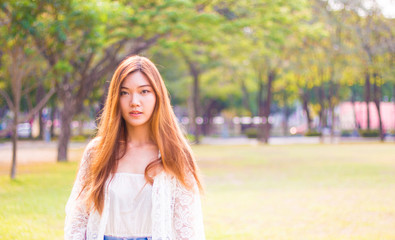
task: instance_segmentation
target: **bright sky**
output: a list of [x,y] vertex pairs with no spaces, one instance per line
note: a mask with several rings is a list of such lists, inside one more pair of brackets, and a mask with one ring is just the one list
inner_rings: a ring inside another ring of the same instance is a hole
[[[378,4],[381,9],[384,16],[388,18],[395,18],[395,0],[360,0],[365,7],[369,9],[373,4],[375,2]],[[343,0],[329,0],[329,3],[333,9],[339,9],[343,7],[344,6],[340,3],[345,1]],[[362,12],[361,15],[363,15]]]
[[395,18],[395,0],[376,0],[377,2],[380,6],[383,12],[383,15],[386,17],[391,18]]

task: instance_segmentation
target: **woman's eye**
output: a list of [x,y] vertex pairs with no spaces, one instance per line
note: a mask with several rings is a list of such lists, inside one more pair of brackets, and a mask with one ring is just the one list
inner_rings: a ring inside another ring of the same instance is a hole
[[127,94],[127,92],[123,91],[122,90],[120,94],[121,96]]
[[143,95],[144,94],[149,93],[149,90],[142,90]]

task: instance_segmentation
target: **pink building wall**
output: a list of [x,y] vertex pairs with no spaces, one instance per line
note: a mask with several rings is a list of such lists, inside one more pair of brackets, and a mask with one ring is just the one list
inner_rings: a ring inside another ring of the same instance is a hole
[[[352,104],[351,102],[344,102],[339,105],[339,112],[340,124],[342,129],[351,129],[355,128],[355,121]],[[391,102],[381,102],[380,104],[383,126],[384,130],[390,130],[395,129],[395,104]],[[355,109],[355,113],[357,121],[360,125],[362,129],[367,129],[367,115],[366,102],[354,102]],[[370,114],[370,125],[371,129],[379,128],[379,120],[376,107],[374,103],[370,101],[369,106]]]

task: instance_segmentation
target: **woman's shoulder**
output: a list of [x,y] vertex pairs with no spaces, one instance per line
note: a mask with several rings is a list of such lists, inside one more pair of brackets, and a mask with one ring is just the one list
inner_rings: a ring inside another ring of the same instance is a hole
[[98,146],[99,143],[101,139],[101,137],[96,137],[92,139],[91,139],[85,148],[84,155],[86,157],[90,157],[93,152],[95,151]]
[[[155,179],[158,178],[158,179],[161,178],[167,182],[175,184],[181,184],[181,182],[176,175],[163,169],[162,169],[156,174]],[[187,172],[185,176],[185,180],[184,181],[188,184],[192,184],[192,185],[196,182],[194,177],[192,173],[191,172]]]
[[102,138],[103,137],[98,136],[100,137],[95,137],[90,140],[88,144],[89,145],[90,144],[94,145],[98,143]]

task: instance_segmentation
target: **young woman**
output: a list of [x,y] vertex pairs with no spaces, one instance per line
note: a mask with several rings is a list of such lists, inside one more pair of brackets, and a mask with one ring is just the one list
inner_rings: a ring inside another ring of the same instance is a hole
[[198,175],[198,170],[190,148],[177,124],[165,85],[155,65],[145,57],[133,56],[124,60],[115,71],[110,84],[107,98],[99,124],[97,137],[90,142],[85,150],[71,194],[66,206],[65,239],[87,239],[114,240],[118,239],[159,240],[205,240],[200,198],[201,185]]

